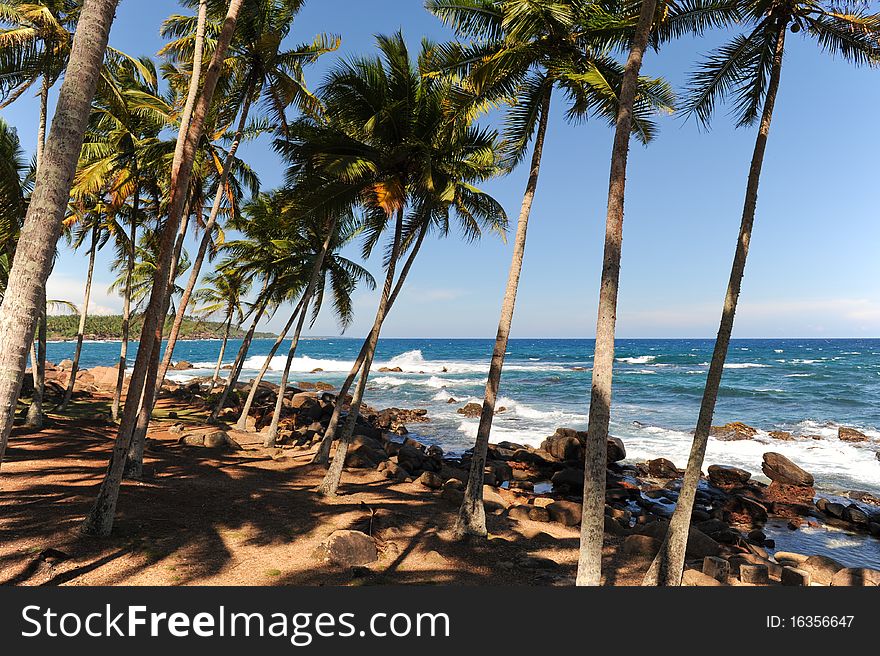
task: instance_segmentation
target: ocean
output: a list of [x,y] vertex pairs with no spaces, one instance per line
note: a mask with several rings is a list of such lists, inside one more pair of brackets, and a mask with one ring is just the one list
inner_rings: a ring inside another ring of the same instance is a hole
[[[814,475],[820,491],[862,490],[880,495],[880,339],[764,339],[732,341],[714,421],[715,425],[739,420],[760,430],[753,440],[731,442],[710,439],[705,466],[715,463],[739,466],[760,478],[762,453],[773,450],[785,455]],[[685,467],[714,340],[704,339],[647,340],[617,340],[611,432],[623,440],[630,460],[638,461],[663,456]],[[441,446],[449,454],[471,448],[478,421],[455,413],[467,402],[481,402],[493,340],[425,339],[382,339],[365,401],[374,407],[427,408],[431,422],[408,427],[416,439]],[[498,404],[507,410],[494,418],[492,442],[507,440],[536,446],[559,426],[586,429],[593,340],[511,339]],[[301,341],[291,380],[337,384],[344,379],[360,348],[360,339],[312,338]],[[175,359],[193,362],[193,370],[171,372],[170,377],[179,381],[210,374],[219,351],[219,340],[179,342]],[[91,342],[84,344],[81,366],[114,365],[118,357],[119,343]],[[271,348],[273,340],[255,340],[241,380],[253,377]],[[836,438],[839,425],[856,428],[872,438],[868,443],[843,443]],[[53,363],[72,356],[74,343],[49,343],[48,356]],[[278,381],[286,354],[275,357],[267,380]],[[767,434],[775,429],[791,432],[797,439],[789,442],[775,440]],[[241,342],[231,339],[225,362],[231,363]],[[399,368],[400,372],[379,372],[379,368]]]

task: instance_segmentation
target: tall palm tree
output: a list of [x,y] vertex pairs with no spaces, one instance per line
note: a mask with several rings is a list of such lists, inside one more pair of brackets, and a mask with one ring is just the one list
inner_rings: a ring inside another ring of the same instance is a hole
[[759,125],[747,181],[741,224],[717,336],[702,399],[693,442],[676,509],[660,551],[645,578],[646,585],[680,585],[691,516],[732,331],[754,223],[761,172],[781,77],[786,35],[789,30],[815,40],[822,50],[856,65],[880,65],[880,13],[870,13],[864,3],[816,0],[792,1],[740,0],[739,11],[748,22],[748,31],[738,35],[706,58],[692,77],[688,89],[688,101],[683,110],[707,125],[717,102],[731,98],[739,127]]
[[[402,34],[377,37],[381,57],[352,60],[331,72],[319,95],[326,108],[329,126],[308,126],[312,131],[325,134],[317,144],[298,144],[303,150],[314,149],[312,157],[300,157],[301,162],[311,159],[348,191],[351,204],[363,210],[365,223],[365,255],[369,255],[391,223],[393,234],[387,253],[385,279],[372,330],[365,342],[363,365],[334,458],[318,492],[328,496],[335,495],[360,409],[381,329],[389,309],[396,282],[402,284],[409,269],[397,273],[397,264],[408,250],[414,255],[428,231],[434,230],[447,235],[454,215],[466,239],[477,239],[485,227],[503,234],[507,218],[497,201],[473,186],[501,172],[497,133],[474,126],[472,115],[451,111],[448,101],[454,87],[450,77],[433,75],[429,64],[436,53],[435,45],[424,41],[417,63],[412,61]],[[325,439],[334,439],[329,428]]]
[[[181,125],[171,171],[169,214],[161,236],[156,275],[147,308],[144,315],[139,347],[133,370],[110,465],[93,507],[83,523],[83,531],[87,534],[105,536],[111,533],[115,510],[129,448],[138,417],[140,403],[154,351],[158,351],[167,305],[169,283],[176,236],[185,210],[196,151],[220,76],[226,51],[232,39],[243,0],[229,0],[228,10],[197,100],[194,106],[190,120]],[[194,79],[195,86],[200,80]]]
[[15,101],[36,83],[40,83],[37,151],[37,169],[42,161],[48,117],[48,103],[49,91],[63,74],[69,59],[73,33],[82,8],[82,0],[0,0],[0,22],[10,26],[0,32],[0,98],[6,98],[0,104],[0,109]]
[[[529,218],[536,193],[553,91],[559,88],[568,98],[567,119],[578,122],[593,113],[612,123],[616,116],[623,67],[607,53],[609,38],[621,39],[629,28],[627,21],[610,13],[605,6],[592,2],[560,2],[553,0],[429,0],[428,8],[453,28],[461,39],[470,39],[467,46],[456,42],[446,47],[443,66],[463,75],[463,95],[473,94],[473,102],[494,104],[498,99],[505,99],[511,104],[506,116],[506,139],[510,168],[521,162],[534,138],[529,175],[520,211],[512,257],[485,393],[466,491],[456,526],[457,536],[487,536],[483,498],[484,467],[525,250]],[[646,144],[656,130],[649,116],[656,109],[672,111],[673,93],[664,81],[642,78],[634,111],[633,134]],[[617,35],[612,28],[618,22]]]
[[221,313],[224,318],[224,333],[215,369],[212,376],[210,392],[212,391],[217,381],[231,330],[234,322],[239,325],[244,319],[244,296],[248,293],[250,286],[250,279],[233,269],[229,268],[215,271],[205,277],[204,281],[207,286],[196,290],[193,294],[193,298],[199,305],[197,314],[205,316]]
[[19,240],[0,312],[0,465],[2,460],[13,423],[15,406],[21,387],[29,346],[33,341],[35,327],[67,203],[70,187],[80,152],[116,6],[118,0],[85,0],[70,54],[70,64],[60,91],[54,119]]
[[[312,43],[285,50],[281,48],[283,40],[288,36],[295,17],[304,4],[304,0],[261,0],[245,8],[227,60],[228,90],[226,94],[232,106],[240,107],[238,123],[223,168],[216,195],[194,263],[189,282],[181,300],[169,335],[156,384],[161,385],[170,364],[191,293],[195,287],[223,201],[228,195],[226,182],[233,159],[244,136],[253,107],[259,103],[283,133],[287,125],[286,109],[293,104],[307,112],[319,111],[317,103],[305,84],[303,69],[324,54],[339,47],[339,38],[318,35]],[[191,46],[191,21],[185,17],[172,17],[162,26],[165,36],[178,37],[159,52],[175,58],[187,57]]]

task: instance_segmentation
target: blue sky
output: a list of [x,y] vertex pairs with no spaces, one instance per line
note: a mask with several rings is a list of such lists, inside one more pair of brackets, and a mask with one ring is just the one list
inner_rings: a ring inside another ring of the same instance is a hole
[[[869,126],[880,103],[880,79],[876,70],[859,69],[819,51],[814,42],[790,34],[778,102],[766,158],[751,252],[734,337],[880,337],[880,234],[877,154],[880,149],[880,134]],[[676,117],[662,117],[660,137],[647,148],[634,144],[630,155],[618,328],[619,337],[714,337],[739,223],[744,186],[756,130],[735,128],[722,108],[709,131]],[[573,126],[564,123],[562,97],[557,97],[547,139],[542,176],[533,210],[513,337],[593,337],[603,241],[611,133],[602,121]],[[388,337],[494,337],[511,249],[492,236],[469,246],[453,236],[427,244],[383,332]],[[296,20],[290,41],[307,41],[320,31],[342,35],[343,47],[308,72],[313,87],[337,57],[372,53],[373,35],[402,29],[415,48],[422,35],[441,41],[451,34],[415,0],[311,0]],[[122,0],[110,43],[132,54],[153,54],[160,47],[159,26],[165,17],[180,10],[175,0]],[[684,39],[646,57],[643,73],[665,76],[679,89],[697,58],[728,36],[717,32],[700,40]],[[65,251],[59,259],[49,285],[50,296],[81,302],[85,257]],[[244,146],[239,153],[260,173],[264,190],[278,185],[283,170],[265,141]],[[32,150],[36,135],[37,102],[28,96],[1,113],[18,129],[24,145]],[[524,168],[485,186],[516,219],[525,182]],[[111,282],[109,249],[99,260],[94,303],[95,312],[119,311],[121,300],[104,292]],[[357,318],[347,335],[362,336],[370,327],[377,296],[363,290],[356,297]],[[328,311],[311,331],[315,335],[338,334],[336,323]],[[286,320],[284,307],[267,326],[278,327]],[[378,257],[366,263],[377,278],[381,274]]]

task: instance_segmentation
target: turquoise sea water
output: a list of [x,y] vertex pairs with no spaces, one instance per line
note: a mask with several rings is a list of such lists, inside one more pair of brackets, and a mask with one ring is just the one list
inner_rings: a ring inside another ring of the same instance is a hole
[[[860,489],[880,495],[880,388],[880,340],[736,340],[732,343],[714,424],[740,420],[761,430],[755,440],[732,442],[711,440],[705,465],[715,462],[738,466],[760,475],[761,454],[770,450],[783,453],[815,475],[819,487],[829,490]],[[663,456],[683,467],[686,461],[712,347],[713,340],[618,340],[611,433],[623,438],[630,458],[637,460]],[[467,401],[481,401],[492,345],[492,340],[382,339],[365,401],[375,407],[427,408],[431,422],[409,427],[420,440],[439,444],[449,453],[470,448],[478,422],[455,413]],[[511,340],[498,404],[508,410],[495,418],[492,441],[508,440],[536,445],[559,426],[586,428],[593,340]],[[357,339],[330,338],[303,340],[294,367],[293,381],[324,381],[335,384],[344,379],[361,345]],[[179,380],[210,373],[219,351],[219,341],[180,342],[175,358],[194,363],[194,369],[171,374]],[[113,365],[118,357],[118,342],[89,342],[84,347],[81,366]],[[242,380],[254,375],[272,346],[272,340],[258,340],[252,347]],[[838,441],[836,431],[840,425],[858,428],[873,439],[856,445]],[[49,358],[55,362],[73,355],[73,343],[50,343]],[[771,430],[786,430],[799,438],[794,442],[779,442],[766,435]],[[278,381],[285,356],[277,356],[267,379]],[[240,342],[232,340],[225,361],[232,362]],[[378,372],[380,367],[401,368],[401,373]]]

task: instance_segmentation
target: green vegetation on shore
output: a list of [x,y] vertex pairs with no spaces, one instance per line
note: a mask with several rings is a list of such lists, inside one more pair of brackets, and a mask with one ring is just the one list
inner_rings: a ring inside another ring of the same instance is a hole
[[[225,327],[222,322],[206,320],[195,317],[185,317],[180,329],[180,339],[222,339]],[[122,315],[108,315],[104,316],[91,316],[87,318],[84,334],[85,339],[118,339],[122,329]],[[48,317],[47,327],[49,340],[76,340],[79,325],[79,315],[56,315]],[[230,338],[241,338],[245,336],[245,331],[233,326],[230,333]],[[141,326],[141,317],[133,317],[132,325],[133,331],[139,331]],[[254,338],[274,338],[275,334],[266,332],[254,334]],[[172,319],[168,318],[166,328],[166,334],[170,327]]]

